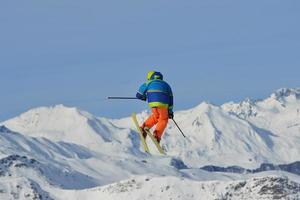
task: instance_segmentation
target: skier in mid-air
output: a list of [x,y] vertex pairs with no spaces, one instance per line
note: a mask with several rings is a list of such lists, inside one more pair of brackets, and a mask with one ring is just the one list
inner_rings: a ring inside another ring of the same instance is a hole
[[144,101],[148,100],[149,107],[151,108],[152,113],[146,121],[142,124],[141,129],[143,133],[145,139],[147,135],[145,128],[149,130],[156,125],[155,129],[153,133],[154,136],[159,143],[166,127],[168,123],[168,119],[173,119],[174,116],[173,111],[173,95],[172,90],[168,83],[163,80],[163,75],[159,72],[154,71],[150,71],[147,75],[147,82],[141,85],[136,95],[137,98]]

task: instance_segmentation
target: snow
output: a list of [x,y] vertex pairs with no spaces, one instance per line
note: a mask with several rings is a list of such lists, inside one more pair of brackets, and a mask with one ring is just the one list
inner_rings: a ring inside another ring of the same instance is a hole
[[[266,99],[259,101],[253,101],[249,99],[238,103],[231,102],[220,106],[214,105],[204,102],[192,109],[181,111],[175,113],[175,119],[187,136],[187,140],[181,136],[173,122],[170,122],[161,144],[167,149],[169,155],[180,157],[189,167],[194,167],[198,168],[204,165],[210,165],[227,166],[238,165],[247,168],[255,168],[265,162],[277,164],[293,162],[300,159],[299,135],[300,129],[300,106],[299,89],[281,89],[276,92]],[[130,124],[130,118],[118,120],[110,120],[116,125],[123,128],[132,128]],[[145,111],[139,118],[144,120]]]
[[24,133],[29,136],[38,137],[44,137],[51,140],[56,141],[63,141],[70,142],[78,144],[83,144],[92,148],[100,145],[107,141],[111,141],[112,139],[108,129],[98,119],[94,118],[91,114],[81,111],[76,108],[69,108],[62,105],[58,105],[51,108],[43,107],[31,110],[14,119],[8,121],[4,124],[8,127],[13,127],[13,129],[18,132]]
[[183,178],[168,176],[170,177],[156,177],[144,176],[134,177],[128,180],[97,188],[81,191],[69,191],[64,194],[64,196],[57,196],[56,199],[108,199],[106,200],[121,199],[144,200],[151,199],[157,200],[164,199],[183,199],[187,200],[202,199],[232,199],[236,200],[245,199],[296,199],[300,198],[299,190],[300,188],[300,184],[289,180],[287,177],[274,176],[269,176],[253,178],[246,181],[242,180],[234,181],[211,181],[201,182]]
[[[203,165],[230,166],[239,166],[252,169],[259,167],[262,163],[285,164],[300,160],[300,89],[289,89],[285,88],[277,91],[268,98],[256,101],[248,99],[238,103],[230,102],[220,106],[214,105],[204,102],[192,109],[175,112],[175,119],[187,136],[183,138],[173,122],[169,123],[161,144],[167,152],[167,156],[161,156],[148,138],[151,156],[144,153],[137,133],[130,117],[122,119],[114,119],[100,118],[81,110],[60,105],[36,108],[12,119],[2,122],[0,128],[0,199],[30,199],[34,197],[46,199],[157,199],[210,199],[261,199],[286,198],[295,199],[299,198],[300,189],[299,187],[300,179],[299,175],[275,171],[253,174],[239,174],[208,172],[200,169]],[[146,110],[137,115],[140,124],[149,114]]]

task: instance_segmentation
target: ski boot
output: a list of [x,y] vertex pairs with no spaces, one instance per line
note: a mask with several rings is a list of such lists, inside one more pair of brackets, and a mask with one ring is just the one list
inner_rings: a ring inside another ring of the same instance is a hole
[[157,134],[155,130],[153,134],[153,135],[156,140],[157,140],[158,144],[160,144],[161,139]]
[[150,130],[146,127],[140,127],[140,128],[142,132],[142,134],[144,138],[145,140],[147,136],[147,134],[145,130],[146,129]]

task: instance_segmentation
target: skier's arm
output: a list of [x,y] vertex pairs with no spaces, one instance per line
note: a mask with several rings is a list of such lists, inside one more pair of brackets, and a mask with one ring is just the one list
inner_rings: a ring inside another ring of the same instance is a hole
[[172,113],[173,115],[173,102],[174,104],[173,93],[171,87],[169,87],[169,94],[170,98],[169,107],[169,113]]
[[147,97],[146,95],[147,89],[147,84],[145,83],[142,85],[141,85],[136,95],[137,98],[141,100],[146,101]]
[[169,108],[169,112],[173,113],[173,96],[170,96],[170,101]]

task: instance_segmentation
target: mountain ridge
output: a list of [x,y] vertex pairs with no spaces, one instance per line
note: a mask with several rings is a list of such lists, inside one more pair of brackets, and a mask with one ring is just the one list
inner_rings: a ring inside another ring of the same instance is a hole
[[[61,105],[33,109],[5,122],[0,123],[0,177],[5,182],[0,182],[0,199],[19,198],[23,195],[27,198],[54,199],[73,199],[79,196],[83,198],[94,199],[101,197],[108,199],[124,199],[134,196],[140,199],[141,195],[146,193],[147,198],[159,199],[164,198],[178,198],[197,199],[199,195],[206,195],[207,199],[237,199],[246,198],[283,199],[287,198],[298,199],[297,193],[300,189],[300,177],[298,173],[298,165],[291,163],[300,160],[299,134],[300,130],[300,118],[296,111],[300,106],[300,101],[293,92],[284,90],[277,98],[270,97],[261,101],[246,100],[237,104],[231,103],[219,106],[204,102],[193,108],[175,113],[175,119],[188,137],[184,139],[174,124],[170,122],[161,143],[167,152],[167,156],[161,156],[150,141],[148,141],[152,156],[144,153],[137,133],[130,117],[119,119],[100,118],[74,107],[68,107]],[[254,171],[261,165],[266,169],[276,169],[277,164],[283,164],[284,170],[289,171],[288,163],[295,168],[295,174],[282,171],[271,171],[252,174],[244,173],[239,174],[229,171],[246,169]],[[210,172],[199,169],[206,164],[216,171],[220,168],[223,172]],[[149,111],[144,111],[137,115],[140,123],[149,115]],[[229,167],[234,165],[239,167],[233,169]],[[271,165],[263,165],[263,163],[274,163]],[[187,183],[188,188],[184,187]]]
[[[260,164],[268,162],[276,164],[292,162],[300,159],[300,149],[297,145],[299,141],[300,121],[300,114],[295,113],[296,109],[300,109],[300,99],[291,97],[300,95],[300,89],[289,89],[283,88],[275,92],[268,98],[258,101],[245,100],[239,103],[226,103],[220,106],[204,102],[193,108],[175,113],[175,119],[187,135],[187,139],[182,138],[174,124],[170,122],[161,143],[171,156],[180,157],[188,167],[198,167],[206,165],[230,166],[235,164],[248,168],[257,168]],[[141,149],[141,145],[137,142],[136,131],[131,121],[130,117],[121,119],[109,119],[96,117],[89,113],[75,108],[71,108],[61,105],[50,107],[43,107],[30,110],[15,118],[3,122],[9,129],[35,137],[45,137],[52,140],[70,142],[87,147],[95,151],[110,153],[114,152],[121,153],[126,149],[125,153],[130,153]],[[143,112],[137,115],[140,123],[148,116],[149,112]],[[233,158],[240,155],[244,155],[237,163],[232,163]]]

